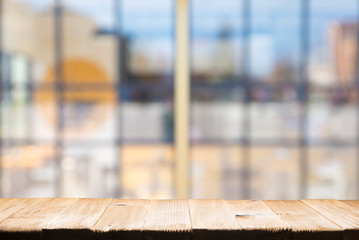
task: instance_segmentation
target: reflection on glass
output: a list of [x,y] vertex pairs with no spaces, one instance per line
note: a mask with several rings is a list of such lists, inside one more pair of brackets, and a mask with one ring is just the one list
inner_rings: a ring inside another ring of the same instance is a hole
[[134,0],[123,0],[122,5],[123,14],[121,18],[123,34],[121,38],[121,48],[122,52],[121,59],[122,66],[121,103],[120,109],[122,118],[122,131],[121,136],[124,143],[120,152],[121,169],[120,178],[123,196],[130,198],[170,198],[174,196],[173,181],[173,110],[173,70],[174,44],[173,35],[174,17],[173,13],[174,1],[162,0],[148,1]]
[[308,70],[309,79],[314,86],[324,86],[347,85],[353,84],[356,76],[357,56],[357,30],[358,18],[357,1],[353,0],[336,1],[334,0],[316,0],[310,2],[310,52],[309,56],[310,60]]
[[241,187],[240,180],[240,173],[242,172],[241,165],[241,150],[238,146],[229,144],[230,145],[224,145],[216,144],[212,145],[208,144],[197,144],[192,146],[191,155],[191,164],[192,186],[191,197],[196,198],[205,198],[212,199],[220,197],[227,199],[236,199],[240,198],[240,191]]
[[[62,176],[61,195],[69,197],[91,197],[112,196],[116,194],[118,182],[116,168],[118,158],[114,143],[115,139],[115,108],[116,92],[115,85],[117,73],[116,62],[117,45],[115,36],[107,31],[113,28],[114,21],[113,1],[71,1],[63,0],[62,5],[62,18],[63,26],[60,30],[62,35],[61,53],[63,58],[62,63],[62,79],[63,84],[62,101],[60,107],[63,120],[63,130],[62,134],[65,147],[62,153],[61,166]],[[51,84],[56,77],[56,69],[52,67],[46,71],[43,84]],[[55,93],[43,91],[44,98]]]
[[173,17],[171,13],[174,6],[173,1],[156,0],[146,4],[142,1],[123,1],[123,30],[122,49],[124,53],[122,57],[123,67],[123,81],[121,93],[123,121],[123,137],[125,141],[136,142],[166,142],[173,141],[173,110],[172,105],[173,91],[172,86],[173,78],[172,74],[173,70]]
[[5,57],[5,67],[7,72],[4,77],[3,84],[12,88],[5,92],[3,99],[3,117],[2,121],[3,127],[2,137],[8,139],[23,139],[30,135],[31,127],[26,119],[30,118],[30,107],[31,109],[30,100],[31,96],[27,90],[28,85],[30,81],[30,63],[25,57],[19,54],[8,56]]
[[[94,0],[85,2],[77,1],[66,1],[63,1],[63,27],[62,31],[63,37],[63,61],[62,65],[63,73],[63,81],[65,85],[63,95],[64,104],[63,108],[64,128],[64,134],[65,140],[72,141],[86,141],[93,140],[114,141],[114,102],[116,99],[116,93],[113,87],[116,79],[116,60],[115,56],[117,47],[114,36],[109,34],[103,34],[104,30],[113,27],[113,1],[108,0],[100,2]],[[47,70],[44,82],[51,82],[55,77],[55,68]]]
[[238,77],[240,70],[240,48],[241,20],[239,12],[241,5],[240,1],[226,1],[226,2],[215,0],[208,1],[200,0],[191,1],[191,30],[192,70],[193,83],[203,83],[214,84],[224,82],[229,82],[233,81]]
[[299,33],[300,21],[299,14],[300,0],[291,1],[283,0],[268,1],[264,0],[251,0],[250,4],[252,12],[250,35],[250,53],[246,60],[250,62],[250,67],[249,71],[251,76],[251,81],[257,82],[278,83],[292,83],[298,81],[297,76],[299,61],[299,50],[300,42]]
[[307,136],[310,143],[331,142],[343,142],[349,144],[355,144],[357,137],[357,116],[357,106],[353,104],[346,104],[334,105],[325,101],[317,101],[319,102],[314,102],[310,105],[309,110],[308,127]]
[[112,147],[103,147],[99,146],[93,147],[84,147],[68,146],[70,147],[65,147],[61,164],[62,175],[62,186],[61,193],[63,197],[111,197],[115,195],[117,179],[118,174],[114,168],[114,164],[117,159],[116,153]]
[[297,101],[294,88],[292,87],[275,88],[267,87],[254,87],[252,93],[252,98],[256,98],[250,105],[250,136],[253,142],[269,142],[288,141],[295,142],[299,137],[299,123],[300,107]]
[[2,151],[2,160],[1,164],[2,170],[2,194],[7,197],[55,197],[55,180],[54,175],[56,174],[55,170],[54,147],[49,145],[23,145],[21,146],[17,145],[15,146],[4,147]]
[[191,148],[191,177],[192,185],[191,197],[198,198],[225,198],[234,199],[240,197],[240,164],[241,151],[239,146],[234,143],[240,142],[243,132],[241,123],[245,113],[241,103],[244,97],[243,89],[239,86],[242,69],[241,65],[242,21],[240,13],[241,1],[222,1],[214,0],[208,1],[194,0],[190,2],[191,12],[191,64],[192,73],[191,78],[192,88],[191,121],[190,136],[193,144]]
[[355,148],[347,147],[311,147],[308,152],[310,164],[309,165],[309,175],[308,177],[309,185],[306,198],[351,199],[355,199],[358,186],[357,177],[357,151]]
[[[55,26],[54,0],[2,0],[1,93],[1,142],[2,193],[4,197],[54,197],[58,191],[65,197],[117,197],[119,191],[125,198],[174,198],[173,175],[174,171],[173,136],[174,123],[173,82],[175,53],[174,24],[176,9],[174,0],[98,0],[82,1],[62,0]],[[235,198],[299,199],[300,163],[308,157],[308,175],[307,197],[324,198],[356,198],[357,162],[358,156],[354,148],[358,143],[358,93],[356,83],[358,79],[358,0],[311,0],[252,0],[248,1],[226,0],[190,0],[189,4],[190,12],[191,117],[190,121],[191,161],[191,198]],[[54,61],[61,60],[61,73],[59,77]],[[62,175],[61,189],[57,189],[57,175]],[[249,187],[249,195],[243,195],[245,188]],[[306,56],[306,40],[310,40]],[[245,180],[245,176],[249,176],[248,186]],[[56,80],[61,80],[63,84],[56,84]],[[55,39],[55,33],[62,38]]]
[[308,122],[307,137],[311,143],[326,142],[345,142],[349,144],[355,143],[357,138],[357,100],[358,98],[356,89],[352,87],[357,79],[357,52],[358,20],[357,1],[349,0],[343,2],[318,0],[311,2],[310,6],[311,10],[310,25],[310,48],[308,72],[309,78],[313,87],[309,95],[310,99]]
[[[2,5],[2,47],[2,70],[1,129],[2,147],[1,166],[2,170],[1,189],[4,197],[55,197],[55,162],[53,140],[53,129],[47,125],[42,123],[46,122],[45,116],[36,103],[35,85],[42,80],[44,70],[53,64],[53,15],[51,9],[51,1],[23,0],[19,1],[11,0],[3,0]],[[34,141],[40,140],[44,142],[36,145]],[[45,101],[40,105],[49,105]],[[50,108],[54,111],[53,104]]]
[[253,142],[259,142],[266,141],[273,142],[287,140],[291,141],[296,140],[299,136],[298,126],[299,110],[296,91],[294,83],[298,82],[299,51],[300,41],[299,35],[300,23],[299,9],[300,5],[300,1],[292,1],[278,0],[269,2],[261,0],[252,0],[250,4],[252,11],[252,17],[251,34],[249,39],[250,43],[250,55],[245,57],[250,63],[249,75],[251,76],[250,81],[254,84],[251,89],[251,99],[253,102],[250,106],[250,136]]
[[173,147],[169,144],[125,144],[120,150],[122,158],[121,167],[122,165],[121,176],[123,190],[122,195],[126,198],[174,198],[173,179]]
[[[201,143],[205,142],[220,143],[227,143],[239,141],[242,134],[242,127],[240,123],[244,116],[242,105],[237,102],[240,98],[238,93],[241,89],[232,89],[233,93],[232,96],[220,96],[221,89],[217,89],[215,93],[210,90],[213,94],[214,99],[210,101],[208,100],[201,100],[203,92],[199,89],[193,89],[193,100],[191,112],[191,118],[192,122],[191,131],[191,139],[193,143]],[[231,90],[227,89],[222,90],[223,95]],[[222,128],[222,126],[226,126],[226,128]]]
[[299,195],[299,156],[298,148],[292,148],[277,146],[279,147],[264,147],[254,146],[250,148],[251,168],[252,178],[251,187],[252,189],[251,198],[258,199],[271,199],[275,200],[286,199],[298,199]]

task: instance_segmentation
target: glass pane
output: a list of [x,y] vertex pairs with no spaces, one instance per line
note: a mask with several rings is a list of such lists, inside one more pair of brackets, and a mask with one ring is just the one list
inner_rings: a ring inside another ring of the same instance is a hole
[[199,87],[195,88],[192,91],[191,118],[192,123],[191,130],[191,138],[193,142],[216,142],[214,143],[236,142],[240,141],[240,136],[242,136],[242,125],[240,124],[242,121],[244,112],[243,105],[240,103],[242,98],[241,89],[237,87],[232,89],[226,88]]
[[[160,0],[151,1],[133,0],[124,0],[122,3],[122,18],[123,37],[122,41],[123,47],[124,72],[125,76],[123,80],[128,85],[139,83],[146,84],[150,87],[156,84],[166,85],[172,82],[174,43],[173,39],[174,15],[174,1]],[[150,91],[143,93],[137,87],[131,95],[146,95],[145,99],[153,99],[155,93]]]
[[[53,28],[53,14],[52,10],[53,2],[44,0],[9,0],[2,2],[3,12],[3,37],[2,48],[3,52],[9,59],[8,69],[4,70],[9,73],[8,76],[18,83],[23,83],[30,81],[36,82],[41,82],[45,69],[53,64],[54,57],[53,54],[54,47]],[[11,82],[10,79],[4,79],[4,81]],[[31,64],[31,69],[28,68]]]
[[[63,3],[63,28],[61,29],[63,36],[63,46],[62,50],[63,58],[63,80],[65,84],[63,95],[64,101],[63,108],[64,128],[64,136],[67,141],[88,141],[92,140],[99,141],[114,141],[115,136],[115,109],[114,105],[116,98],[116,90],[115,86],[118,69],[117,64],[116,53],[118,52],[116,38],[113,31],[114,25],[114,1],[108,0],[99,2],[94,0],[88,1],[75,1],[65,0]],[[54,68],[48,70],[46,82],[54,78],[55,73]]]
[[279,87],[259,86],[252,87],[252,103],[250,103],[250,134],[252,142],[271,142],[288,141],[295,142],[299,137],[299,126],[300,106],[298,102],[294,86]]
[[137,0],[135,1],[123,1],[123,45],[122,49],[124,53],[121,60],[125,63],[123,67],[123,82],[121,94],[122,104],[122,111],[123,131],[122,136],[124,141],[133,143],[144,142],[173,142],[173,108],[172,104],[173,94],[173,54],[174,50],[173,33],[173,11],[174,5],[173,1],[157,0],[150,3],[145,3],[142,1]]
[[128,142],[150,142],[173,141],[173,111],[171,103],[159,102],[149,102],[145,104],[132,101],[134,102],[127,102],[122,104],[123,118],[123,130],[124,128],[123,138]]
[[191,197],[198,198],[225,198],[234,199],[240,196],[239,172],[240,160],[240,147],[236,145],[241,139],[243,135],[242,122],[244,111],[242,104],[244,97],[244,91],[241,85],[240,76],[242,70],[241,55],[242,32],[241,1],[222,1],[214,0],[208,1],[194,0],[190,2],[191,22],[191,36],[190,40],[191,46],[191,91],[192,96],[190,137],[193,144],[191,148],[191,169],[192,185]]
[[122,194],[124,198],[174,198],[173,177],[173,158],[174,158],[172,145],[168,144],[126,144],[120,149],[122,160],[121,164],[122,168],[121,173],[121,178],[123,189]]
[[260,0],[250,0],[251,12],[251,19],[250,50],[250,55],[246,57],[250,64],[250,69],[251,81],[256,82],[265,82],[273,84],[280,84],[293,82],[298,80],[299,51],[300,41],[299,33],[300,25],[299,11],[300,7],[300,0],[294,0],[290,1],[286,0],[276,0],[272,1]]
[[118,155],[117,149],[112,147],[105,147],[94,144],[87,143],[80,146],[66,146],[63,153],[63,158],[61,163],[62,179],[62,186],[61,193],[63,197],[90,197],[94,198],[111,197],[116,196],[116,194],[118,183],[118,177],[117,168],[113,166],[118,159],[117,153]]
[[31,137],[30,134],[31,128],[29,120],[30,115],[30,111],[28,91],[25,89],[21,89],[12,88],[8,99],[7,97],[3,103],[3,107],[2,111],[3,115],[2,117],[3,131],[2,135],[5,140],[16,139],[20,140],[21,139],[23,140]]
[[2,170],[2,195],[9,198],[26,197],[55,197],[55,180],[54,176],[56,175],[55,164],[55,148],[50,145],[17,145],[13,144],[12,146],[6,145],[3,147],[2,154],[2,160],[1,164]]
[[312,198],[326,198],[349,199],[356,197],[357,168],[356,164],[358,156],[355,149],[351,147],[357,144],[358,135],[357,126],[358,116],[357,109],[358,97],[355,85],[357,78],[357,40],[358,32],[357,28],[358,10],[358,2],[354,0],[334,1],[317,0],[310,2],[310,26],[309,30],[310,41],[308,74],[311,85],[309,96],[307,137],[310,144],[317,144],[322,147],[310,146],[308,151],[309,169],[307,197]]
[[161,0],[150,1],[134,0],[124,0],[121,5],[123,14],[121,18],[123,32],[121,38],[122,83],[121,88],[121,103],[119,110],[121,117],[121,135],[123,142],[120,151],[121,170],[120,175],[123,196],[127,198],[174,198],[173,169],[173,130],[174,126],[173,97],[174,27],[174,15],[175,1]]
[[300,30],[300,1],[296,0],[294,1],[278,0],[268,2],[264,0],[252,0],[250,2],[252,21],[251,27],[250,44],[250,53],[246,58],[250,66],[249,72],[251,77],[252,86],[251,91],[251,99],[253,102],[250,106],[250,135],[253,142],[265,142],[291,141],[296,140],[299,136],[298,122],[299,116],[299,106],[297,102],[298,98],[296,91],[296,87],[293,83],[300,81],[298,78],[299,62]]
[[336,147],[311,147],[308,152],[309,168],[307,198],[348,199],[356,199],[358,186],[357,159],[358,154],[356,149],[351,147],[344,147],[340,148]]
[[240,199],[240,191],[241,187],[240,174],[243,170],[241,167],[241,150],[238,146],[230,144],[226,145],[215,144],[211,145],[207,144],[197,144],[192,145],[191,156],[191,165],[192,185],[191,198],[210,199],[222,198],[227,199]]
[[274,200],[287,199],[299,199],[299,153],[298,148],[277,146],[278,147],[266,147],[254,146],[250,148],[251,170],[251,185],[252,189],[251,198],[258,199],[270,199]]
[[31,106],[31,118],[32,128],[31,133],[35,141],[50,141],[55,142],[56,137],[57,133],[57,121],[58,111],[56,101],[55,88],[54,86],[48,87],[39,87],[34,90],[32,95],[33,103]]
[[2,155],[2,197],[54,197],[56,193],[55,181],[56,177],[55,160],[55,152],[53,144],[54,136],[54,126],[53,122],[56,116],[54,105],[48,103],[49,98],[44,94],[39,94],[39,89],[46,74],[45,70],[53,65],[54,59],[54,41],[53,2],[41,0],[10,0],[2,2],[2,50],[2,78],[1,121]]
[[310,82],[315,86],[353,85],[357,74],[356,70],[357,66],[357,30],[358,8],[356,0],[346,0],[342,1],[328,0],[316,0],[310,2],[310,51],[309,56],[310,60],[308,70]]
[[241,5],[241,1],[197,0],[190,1],[191,13],[191,45],[192,55],[191,66],[194,83],[204,83],[213,84],[234,81],[238,76],[240,72],[240,55],[241,19],[240,15]]
[[[63,83],[62,102],[58,102],[63,120],[63,136],[65,144],[61,157],[62,185],[61,194],[65,197],[111,197],[118,196],[118,170],[117,166],[119,161],[118,150],[115,144],[115,140],[118,134],[115,130],[118,119],[116,113],[117,90],[116,86],[118,74],[118,64],[117,60],[118,44],[114,29],[115,19],[114,1],[108,0],[99,2],[95,0],[87,1],[76,1],[62,0],[62,28],[58,29],[62,35],[62,45],[60,50],[62,55],[62,79]],[[45,82],[52,83],[56,75],[55,67],[47,69]]]
[[65,103],[63,107],[64,123],[64,136],[67,141],[102,141],[113,142],[115,137],[115,109],[114,105],[115,93],[112,89],[101,91],[89,90],[81,89],[83,90],[65,91]]
[[[317,94],[311,93],[311,102],[308,108],[308,124],[307,135],[309,143],[340,142],[347,144],[356,144],[358,134],[357,131],[358,123],[357,102],[344,98],[347,98],[348,93],[343,92],[342,95],[344,99],[337,101],[334,94],[337,94],[330,91],[316,91]],[[337,93],[339,95],[342,93]]]

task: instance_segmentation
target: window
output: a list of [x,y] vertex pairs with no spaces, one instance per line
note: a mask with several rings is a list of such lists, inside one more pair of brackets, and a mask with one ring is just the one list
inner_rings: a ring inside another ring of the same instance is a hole
[[359,2],[352,0],[227,0],[99,0],[81,1],[59,0],[3,0],[1,4],[1,106],[0,111],[1,197],[112,197],[135,198],[171,198],[178,197],[235,199],[240,198],[281,199],[314,198],[329,198],[352,199],[358,197],[358,82],[357,61],[358,52]]

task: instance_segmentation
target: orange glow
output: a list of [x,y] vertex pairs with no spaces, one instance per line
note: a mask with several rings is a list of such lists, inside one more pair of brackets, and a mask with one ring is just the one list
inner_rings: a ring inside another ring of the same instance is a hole
[[[105,85],[110,83],[110,79],[108,75],[98,66],[94,63],[84,59],[69,59],[64,61],[63,66],[63,80],[65,84],[83,85],[84,86],[94,84],[100,84]],[[114,101],[115,95],[115,91],[109,84],[108,88],[100,91],[96,89],[89,89],[85,91],[67,90],[64,91],[64,101],[71,102],[75,102],[79,101],[84,102],[105,103],[109,103]],[[54,91],[46,91],[44,88],[45,85],[53,85],[55,80],[55,68],[53,67],[48,70],[42,85],[35,95],[37,100],[41,103],[52,101],[55,99],[54,95]]]

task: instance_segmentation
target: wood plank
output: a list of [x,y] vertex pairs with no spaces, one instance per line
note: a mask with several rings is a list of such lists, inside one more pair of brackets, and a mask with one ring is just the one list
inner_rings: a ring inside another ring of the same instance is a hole
[[41,232],[44,225],[55,215],[62,211],[64,207],[68,206],[70,204],[76,200],[74,199],[29,199],[32,201],[28,205],[15,213],[0,223],[0,239],[41,239]]
[[263,201],[266,205],[270,207],[280,218],[288,224],[291,230],[291,239],[326,240],[337,240],[341,239],[342,235],[343,229],[304,204],[299,201]]
[[149,206],[148,211],[142,231],[144,239],[191,239],[191,222],[189,213],[188,200],[151,200]]
[[285,201],[265,201],[247,200],[235,201],[213,200],[122,200],[100,199],[0,199],[0,239],[56,239],[107,239],[152,239],[243,239],[267,239],[276,240],[281,239],[350,240],[359,239],[359,201],[317,200]]
[[239,239],[240,237],[238,230],[243,229],[237,221],[236,223],[236,217],[234,213],[231,213],[227,205],[224,200],[188,200],[189,203],[190,213],[192,224],[193,238],[194,240],[201,239]]
[[240,201],[224,201],[228,204],[231,214],[235,216],[236,221],[238,225],[238,229],[242,228],[246,230],[241,232],[241,239],[289,239],[289,225],[284,221],[276,214],[266,205],[262,201],[258,200],[242,200]]
[[359,213],[354,211],[353,211],[352,207],[344,203],[337,200],[300,200],[305,204],[338,225],[344,229],[344,239],[358,239],[359,231]]
[[93,230],[95,233],[95,239],[134,239],[132,240],[140,239],[141,235],[141,231],[143,227],[147,213],[150,200],[129,200],[113,199],[108,207],[104,213],[97,222],[93,228]]
[[111,201],[111,198],[97,199],[84,199],[77,199],[74,203],[67,207],[63,209],[60,213],[54,214],[52,218],[44,227],[42,233],[43,239],[71,239],[77,240],[86,239],[92,239],[92,232],[91,230],[97,221],[104,212],[108,206]]
[[352,210],[358,213],[359,213],[359,201],[357,200],[341,200],[340,202],[344,203],[350,207],[351,207]]
[[[350,208],[354,213],[359,214],[359,201],[357,200],[342,200],[343,203],[350,207]],[[346,239],[359,239],[359,236],[358,229],[355,230],[348,233],[348,231],[349,230],[345,231]]]
[[1,222],[18,211],[22,209],[32,202],[31,201],[31,199],[19,198],[4,198],[0,199],[0,222]]

